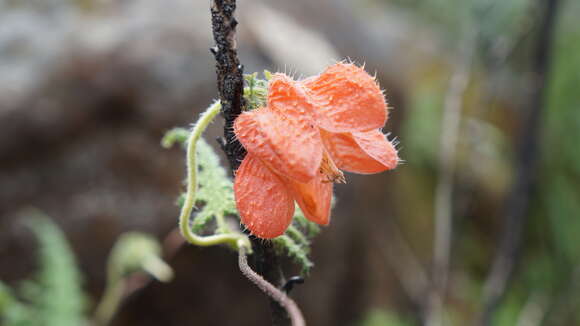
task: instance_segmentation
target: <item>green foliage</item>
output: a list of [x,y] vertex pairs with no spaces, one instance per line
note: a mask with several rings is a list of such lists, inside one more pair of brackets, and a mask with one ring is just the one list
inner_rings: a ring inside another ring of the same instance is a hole
[[444,90],[436,84],[441,84],[441,79],[432,81],[428,80],[423,82],[415,91],[411,98],[410,109],[404,127],[405,133],[402,138],[404,139],[406,160],[415,164],[420,164],[424,166],[435,166],[437,158],[439,145],[438,141],[440,132],[440,116],[443,103]]
[[[514,38],[520,37],[522,33],[522,29],[530,26],[528,21],[530,13],[529,8],[532,3],[530,0],[512,0],[508,1],[502,0],[475,0],[473,6],[473,18],[478,29],[481,38],[488,42],[514,42]],[[499,40],[497,36],[501,36]]]
[[201,208],[197,213],[193,223],[193,228],[196,232],[201,230],[214,218],[219,220],[224,218],[224,216],[237,214],[234,198],[233,189],[233,185],[227,176],[225,169],[221,166],[217,155],[205,140],[201,139],[198,143],[198,154],[199,170],[198,174],[199,182],[199,188],[197,194],[197,203]]
[[[545,2],[526,0],[426,0],[391,0],[387,2],[407,9],[420,18],[421,24],[433,24],[432,35],[441,36],[435,42],[445,45],[457,44],[466,30],[461,24],[471,28],[478,35],[470,85],[463,102],[462,138],[459,142],[456,181],[455,208],[460,207],[464,199],[472,200],[472,209],[458,209],[454,227],[454,270],[469,275],[471,284],[458,291],[465,301],[460,304],[449,302],[449,310],[463,317],[462,325],[473,321],[474,312],[464,307],[480,307],[483,284],[497,249],[498,232],[503,226],[501,213],[506,191],[514,178],[513,163],[514,146],[522,140],[516,137],[525,127],[529,89],[528,81],[540,19]],[[578,89],[580,82],[580,30],[578,24],[580,1],[560,1],[556,18],[555,37],[546,97],[541,119],[541,161],[536,170],[537,183],[534,188],[522,244],[521,258],[495,315],[492,325],[515,325],[531,298],[546,297],[546,302],[539,301],[538,310],[547,317],[537,322],[543,325],[576,325],[580,323],[580,311],[577,301],[580,285],[580,248],[577,237],[580,232],[580,152],[578,144],[580,137],[580,100]],[[399,219],[407,234],[421,234],[426,223],[423,217],[431,213],[432,205],[420,206],[432,199],[431,192],[424,196],[425,190],[434,188],[429,182],[436,162],[440,128],[441,107],[449,78],[440,78],[455,65],[452,59],[442,65],[424,67],[413,81],[403,127],[404,133],[402,137],[407,165],[397,173],[397,178],[406,178],[399,185],[410,185],[401,197],[414,198],[406,205],[413,210],[403,210]],[[430,247],[430,239],[410,238],[423,260],[422,247]],[[443,54],[457,53],[457,47],[451,46]],[[507,85],[507,80],[522,81],[520,85]]]
[[257,78],[257,73],[243,75],[247,85],[244,90],[244,96],[246,100],[248,110],[256,109],[265,105],[266,103],[267,95],[268,81],[271,77],[271,73],[265,69],[264,74],[266,80],[261,79]]
[[546,196],[547,206],[551,223],[551,227],[557,247],[558,253],[566,258],[570,262],[580,262],[580,251],[578,247],[578,232],[580,229],[580,219],[578,214],[580,211],[580,195],[577,186],[562,176],[558,174],[548,185],[551,190]]
[[[192,227],[195,232],[200,232],[208,228],[210,222],[216,220],[219,225],[217,232],[226,231],[218,229],[221,227],[226,227],[223,220],[226,215],[235,215],[237,212],[235,205],[232,182],[227,176],[225,169],[220,164],[219,157],[205,140],[202,137],[198,142],[197,147],[198,169],[198,190],[196,196],[196,204],[199,208],[193,221]],[[162,145],[166,148],[170,147],[175,143],[186,144],[189,135],[189,131],[183,128],[174,128],[166,133],[162,141]],[[186,196],[182,193],[177,200],[177,205],[182,206]]]
[[[26,281],[22,285],[19,299],[9,287],[0,282],[0,324],[4,326],[81,326],[86,324],[85,312],[86,301],[81,286],[81,276],[76,264],[74,255],[62,231],[50,219],[35,211],[34,216],[27,221],[38,240],[39,256],[39,271],[35,279]],[[134,232],[130,232],[122,235],[115,245],[109,258],[108,275],[108,289],[116,288],[123,277],[132,272],[139,270],[145,270],[158,279],[163,281],[170,280],[173,271],[158,257],[161,253],[161,248],[157,240],[148,235]],[[119,300],[103,300],[109,303],[113,301],[110,311],[115,311]]]
[[81,276],[76,264],[74,255],[62,231],[46,217],[35,217],[29,224],[39,241],[40,255],[40,274],[36,283],[30,283],[29,292],[29,298],[38,311],[39,325],[58,325],[62,326],[69,325],[73,326],[80,325],[84,318],[83,314],[85,307],[85,298],[81,288]]
[[458,33],[461,33],[461,29],[468,15],[466,15],[472,7],[473,2],[478,0],[467,1],[465,0],[430,0],[426,1],[416,0],[411,1],[407,0],[388,0],[402,8],[409,9],[415,14],[419,15],[418,19],[427,24],[436,26],[437,28],[441,29],[448,41],[457,41]]
[[128,232],[121,235],[115,244],[109,256],[107,270],[107,287],[96,310],[94,320],[99,325],[108,325],[117,310],[124,295],[125,289],[124,278],[133,273],[139,271],[146,271],[158,280],[165,282],[169,281],[173,276],[173,270],[160,258],[162,251],[160,243],[153,237],[147,234],[136,232]]
[[369,311],[363,319],[358,325],[363,326],[410,326],[414,324],[408,322],[404,320],[400,317],[393,313],[385,310],[374,309],[374,310]]
[[136,232],[127,232],[120,236],[113,248],[109,258],[108,271],[109,282],[115,281],[120,279],[127,275],[137,271],[144,270],[159,280],[166,281],[170,280],[172,276],[172,272],[169,266],[164,263],[161,259],[162,250],[160,244],[157,239],[147,234]]
[[306,219],[303,213],[297,205],[296,207],[292,224],[290,225],[285,234],[272,240],[279,253],[284,253],[289,257],[293,259],[295,263],[301,267],[301,273],[306,276],[314,265],[314,263],[309,259],[308,255],[310,251],[310,240],[319,233],[320,229],[318,225]]
[[161,143],[162,147],[166,148],[170,148],[176,143],[185,144],[187,140],[189,135],[189,131],[187,129],[181,128],[173,128],[165,133],[164,137],[162,139]]
[[[294,214],[293,223],[297,228],[301,230],[306,237],[310,239],[316,236],[320,232],[320,228],[318,224],[312,222],[306,218],[300,208],[297,206]],[[331,205],[334,206],[334,199]]]
[[297,264],[301,266],[301,273],[305,275],[309,272],[310,268],[314,265],[307,255],[309,251],[309,247],[306,245],[300,244],[291,237],[289,236],[287,231],[287,233],[276,238],[272,240],[276,248],[279,253],[286,253],[288,257],[292,258]]
[[577,184],[580,179],[580,152],[577,141],[580,137],[580,113],[578,109],[580,102],[578,95],[578,85],[580,85],[580,55],[580,33],[577,27],[577,16],[580,11],[580,5],[574,1],[562,4],[568,7],[562,9],[561,23],[558,27],[559,32],[555,43],[554,60],[551,82],[548,93],[548,104],[546,136],[543,143],[544,158],[542,162],[543,181],[545,192],[544,201],[545,213],[550,222],[549,229],[552,233],[557,253],[565,259],[562,263],[569,264],[567,270],[580,263],[580,247],[578,243],[577,236],[580,231],[580,204],[580,189]]
[[577,26],[577,19],[580,9],[578,1],[564,1],[561,6],[559,22],[556,26],[556,37],[554,46],[553,59],[546,99],[547,109],[543,117],[542,160],[538,170],[540,175],[536,202],[531,230],[537,252],[530,251],[527,261],[528,265],[538,262],[543,262],[543,269],[536,268],[534,287],[545,288],[544,292],[551,291],[555,302],[547,313],[547,325],[574,325],[580,323],[580,313],[577,302],[572,301],[578,297],[578,266],[580,266],[580,247],[577,242],[580,231],[580,189],[579,185],[580,175],[580,151],[578,147],[580,136],[580,118],[578,88],[580,84],[580,32]]
[[499,307],[493,318],[493,325],[504,326],[517,325],[519,316],[522,310],[523,305],[520,293],[514,291],[510,291],[507,296]]
[[[198,141],[197,148],[198,174],[198,189],[196,197],[196,204],[199,208],[195,214],[191,228],[197,233],[212,233],[211,228],[214,221],[217,226],[216,234],[227,232],[228,227],[224,217],[237,215],[232,181],[228,178],[226,170],[220,164],[219,158],[210,145],[202,138]],[[301,268],[304,274],[308,273],[313,264],[308,257],[310,250],[310,239],[319,232],[319,227],[306,219],[300,209],[297,206],[292,223],[285,234],[272,240],[278,251],[293,259]],[[181,143],[187,141],[187,129],[177,128],[167,133],[162,142],[167,147],[172,145],[176,142]],[[246,76],[246,80],[252,80],[260,88],[264,87],[263,81],[255,80],[255,74]],[[179,205],[183,204],[183,194],[177,200]]]
[[39,271],[37,276],[34,280],[28,281],[23,285],[21,293],[26,303],[19,302],[6,286],[0,285],[0,311],[4,319],[4,326],[22,326],[26,325],[45,326],[78,326],[84,323],[85,298],[81,288],[81,277],[71,249],[63,233],[52,221],[38,213],[34,213],[33,217],[27,222],[39,241]]
[[85,298],[81,288],[81,276],[75,261],[74,255],[63,233],[49,218],[38,216],[30,220],[29,224],[39,241],[40,257],[40,272],[36,282],[29,284],[27,295],[37,311],[39,325],[77,326],[82,324],[85,305]]
[[35,320],[32,318],[34,313],[30,307],[20,302],[13,294],[10,288],[6,285],[0,282],[0,324],[8,326],[31,326],[35,325]]

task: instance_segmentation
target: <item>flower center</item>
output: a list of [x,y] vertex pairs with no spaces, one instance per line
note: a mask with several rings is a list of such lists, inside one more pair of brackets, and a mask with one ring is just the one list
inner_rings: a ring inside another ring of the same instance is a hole
[[324,152],[320,168],[320,172],[326,176],[326,180],[322,182],[346,183],[344,175],[337,167],[332,159],[325,150]]

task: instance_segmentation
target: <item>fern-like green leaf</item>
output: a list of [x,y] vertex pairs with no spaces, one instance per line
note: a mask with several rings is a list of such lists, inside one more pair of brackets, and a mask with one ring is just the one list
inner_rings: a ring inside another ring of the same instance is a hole
[[170,148],[176,143],[185,144],[189,135],[189,131],[187,129],[183,128],[174,128],[166,132],[161,142],[162,147],[166,148]]
[[225,169],[221,166],[217,155],[205,140],[200,139],[197,146],[198,154],[199,170],[198,174],[199,186],[195,203],[201,207],[197,213],[193,222],[193,228],[196,232],[202,230],[213,218],[218,219],[223,219],[225,215],[233,214],[237,214],[234,198],[233,188],[233,184],[227,176]]
[[293,219],[293,225],[300,229],[303,234],[306,238],[311,239],[315,237],[320,231],[320,226],[317,224],[307,219],[297,204],[296,207]]
[[48,218],[37,212],[29,221],[29,225],[39,241],[39,253],[40,271],[36,280],[28,283],[25,294],[30,301],[34,311],[35,325],[50,326],[76,326],[83,325],[84,320],[83,313],[85,309],[85,298],[81,288],[81,276],[76,263],[74,255],[62,231]]
[[0,283],[0,325],[11,326],[34,326],[35,322],[33,318],[34,314],[30,307],[21,302],[13,295],[12,290],[8,286],[1,282]]
[[[192,225],[192,229],[196,232],[203,232],[212,220],[217,220],[220,227],[225,227],[223,220],[226,215],[233,215],[237,214],[234,198],[233,189],[233,185],[224,168],[220,165],[219,158],[210,145],[202,138],[197,143],[198,177],[198,190],[196,196],[196,206],[199,207],[195,215]],[[174,128],[167,132],[163,138],[162,143],[163,147],[168,148],[172,146],[176,143],[183,145],[187,142],[189,131],[183,128]],[[177,200],[177,205],[181,207],[185,199],[185,194],[181,194]],[[223,231],[218,228],[218,232]]]
[[275,247],[280,254],[285,254],[289,257],[293,259],[301,268],[301,273],[306,276],[314,265],[308,256],[309,248],[310,247],[298,244],[293,238],[286,234],[277,237],[272,240],[274,243]]
[[284,254],[293,259],[295,263],[301,267],[301,273],[304,275],[308,275],[314,264],[309,258],[310,248],[310,240],[319,233],[320,228],[317,224],[306,219],[300,208],[296,205],[295,211],[292,224],[289,226],[284,235],[273,239],[276,248],[280,254]]

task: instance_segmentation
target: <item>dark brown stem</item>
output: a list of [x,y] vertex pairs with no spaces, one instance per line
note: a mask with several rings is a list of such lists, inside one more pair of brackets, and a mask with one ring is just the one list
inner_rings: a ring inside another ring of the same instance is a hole
[[[244,81],[243,76],[243,68],[239,61],[236,50],[235,31],[237,24],[234,14],[236,7],[236,0],[212,0],[211,5],[211,17],[213,34],[216,45],[211,50],[216,60],[217,83],[219,95],[222,106],[222,114],[225,120],[224,131],[224,138],[221,142],[222,147],[228,159],[232,172],[236,170],[245,156],[246,152],[233,133],[233,124],[237,116],[241,114],[245,105],[243,94]],[[275,285],[284,285],[284,279],[278,259],[270,243],[257,239],[252,239],[254,269],[268,282]],[[273,325],[278,326],[290,325],[290,320],[286,311],[276,300],[270,300],[272,315]]]
[[508,282],[512,277],[515,266],[519,257],[522,238],[530,199],[535,183],[535,168],[538,157],[540,133],[540,121],[548,79],[551,56],[553,33],[559,0],[539,0],[542,10],[539,19],[537,41],[532,55],[531,70],[530,91],[528,107],[530,108],[521,129],[515,169],[516,174],[514,182],[504,204],[504,224],[499,247],[490,272],[484,286],[483,309],[481,316],[477,322],[478,325],[489,325],[494,313],[506,290]]
[[[279,259],[273,247],[272,242],[266,241],[251,236],[252,247],[254,251],[252,265],[256,272],[264,277],[269,282],[281,288],[285,283],[285,278],[280,265]],[[275,300],[270,300],[270,306],[272,314],[272,326],[289,326],[291,321],[285,309]]]
[[216,60],[217,84],[220,101],[222,105],[222,114],[225,120],[224,131],[225,140],[221,143],[229,161],[232,171],[236,170],[246,154],[245,150],[237,140],[233,132],[233,124],[238,115],[240,115],[245,105],[243,94],[244,81],[243,78],[243,68],[237,56],[235,37],[235,31],[237,22],[233,15],[236,8],[236,0],[215,0],[211,2],[211,17],[213,34],[216,45],[211,50]]

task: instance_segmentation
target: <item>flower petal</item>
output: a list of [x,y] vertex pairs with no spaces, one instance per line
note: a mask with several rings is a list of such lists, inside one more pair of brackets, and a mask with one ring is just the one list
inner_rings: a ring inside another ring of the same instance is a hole
[[351,172],[363,174],[369,174],[381,172],[387,170],[394,169],[399,161],[397,151],[392,144],[380,130],[376,129],[371,131],[347,133],[332,133],[327,131],[321,130],[321,134],[325,148],[330,154],[338,168]]
[[289,182],[290,188],[295,199],[307,219],[321,225],[325,225],[329,224],[333,184],[332,182],[327,182],[323,174],[319,172],[316,177],[307,183],[293,182]]
[[291,194],[282,179],[273,172],[257,158],[251,154],[247,154],[236,173],[234,189],[236,204],[242,222],[255,236],[268,239],[276,237],[283,234],[291,222],[294,211],[294,202]]
[[314,108],[310,102],[307,93],[300,84],[286,75],[281,73],[277,73],[270,79],[268,89],[268,109],[276,112],[291,119],[307,120],[311,124],[312,115]]
[[234,132],[246,150],[259,158],[276,172],[302,182],[306,182],[313,178],[318,171],[322,157],[322,142],[319,131],[306,119],[286,117],[264,108],[263,108],[241,114],[234,123]]
[[374,79],[363,69],[352,64],[338,63],[329,67],[319,76],[301,81],[315,107],[316,121],[319,126],[332,132],[348,132],[375,129],[381,128],[386,123],[387,117],[387,108],[384,96]]

